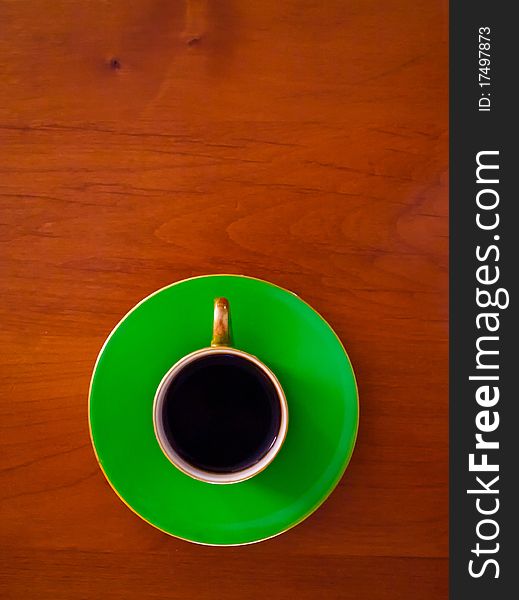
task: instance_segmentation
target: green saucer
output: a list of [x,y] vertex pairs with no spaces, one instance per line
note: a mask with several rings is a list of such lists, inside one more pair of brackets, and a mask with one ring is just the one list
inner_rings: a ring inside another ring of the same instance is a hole
[[[236,275],[213,275],[181,281],[155,292],[132,309],[111,333],[99,355],[92,378],[89,402],[89,416],[92,440],[99,463],[109,483],[124,502],[145,521],[171,535],[198,543],[217,545],[235,545],[255,542],[275,536],[298,524],[320,506],[338,483],[352,454],[358,426],[358,397],[353,370],[343,346],[329,325],[307,304],[294,294],[267,282]],[[289,408],[288,434],[280,453],[264,471],[247,481],[230,485],[215,485],[195,480],[175,468],[163,454],[154,435],[152,407],[156,389],[166,371],[185,354],[210,345],[214,297],[227,296],[231,309],[233,346],[255,355],[275,372],[286,394]]]

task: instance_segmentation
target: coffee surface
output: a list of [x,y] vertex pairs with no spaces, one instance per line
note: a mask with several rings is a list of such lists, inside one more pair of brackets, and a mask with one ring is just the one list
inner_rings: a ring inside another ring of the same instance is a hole
[[215,354],[202,357],[184,367],[170,384],[167,390],[163,407],[163,420],[166,434],[171,445],[181,457],[195,467],[212,472],[235,472],[254,465],[267,453],[275,441],[280,426],[281,412],[276,388],[264,371],[246,358],[230,354]]

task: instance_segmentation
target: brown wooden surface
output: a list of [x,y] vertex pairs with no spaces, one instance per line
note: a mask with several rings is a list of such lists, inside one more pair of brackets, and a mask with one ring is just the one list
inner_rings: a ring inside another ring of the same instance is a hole
[[[0,172],[2,300],[0,308],[2,353],[0,506],[2,515],[1,597],[50,599],[275,598],[427,599],[447,597],[447,0],[247,0],[35,1],[0,0]],[[86,412],[89,378],[98,351],[111,328],[133,304],[157,288],[181,278],[213,272],[237,272],[266,279],[298,292],[330,321],[346,345],[357,372],[361,399],[361,429],[352,464],[334,494],[308,521],[274,540],[241,548],[200,547],[168,537],[137,518],[118,499],[104,480],[90,446]]]

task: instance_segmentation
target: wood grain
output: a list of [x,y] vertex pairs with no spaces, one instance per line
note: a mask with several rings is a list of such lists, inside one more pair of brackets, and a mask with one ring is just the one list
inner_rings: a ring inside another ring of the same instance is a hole
[[[0,191],[3,300],[0,306],[2,357],[0,505],[2,520],[0,595],[4,598],[305,598],[434,599],[447,596],[447,247],[447,2],[443,0],[288,0],[284,2],[243,0],[33,1],[0,1]],[[179,278],[214,272],[242,273],[266,279],[297,292],[323,314],[342,338],[356,368],[361,396],[361,430],[351,466],[329,501],[305,523],[280,537],[255,546],[222,549],[195,546],[166,536],[135,517],[110,490],[98,468],[89,442],[86,406],[90,373],[102,342],[119,318],[142,297]]]

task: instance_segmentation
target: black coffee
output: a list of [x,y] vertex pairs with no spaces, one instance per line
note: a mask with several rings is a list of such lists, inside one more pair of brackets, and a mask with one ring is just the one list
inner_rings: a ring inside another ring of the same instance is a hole
[[166,392],[163,407],[163,421],[166,435],[171,445],[181,457],[195,467],[212,472],[235,472],[254,465],[266,454],[275,442],[280,427],[281,411],[276,389],[263,370],[245,358],[231,354],[215,354],[202,357],[184,367],[171,383]]

